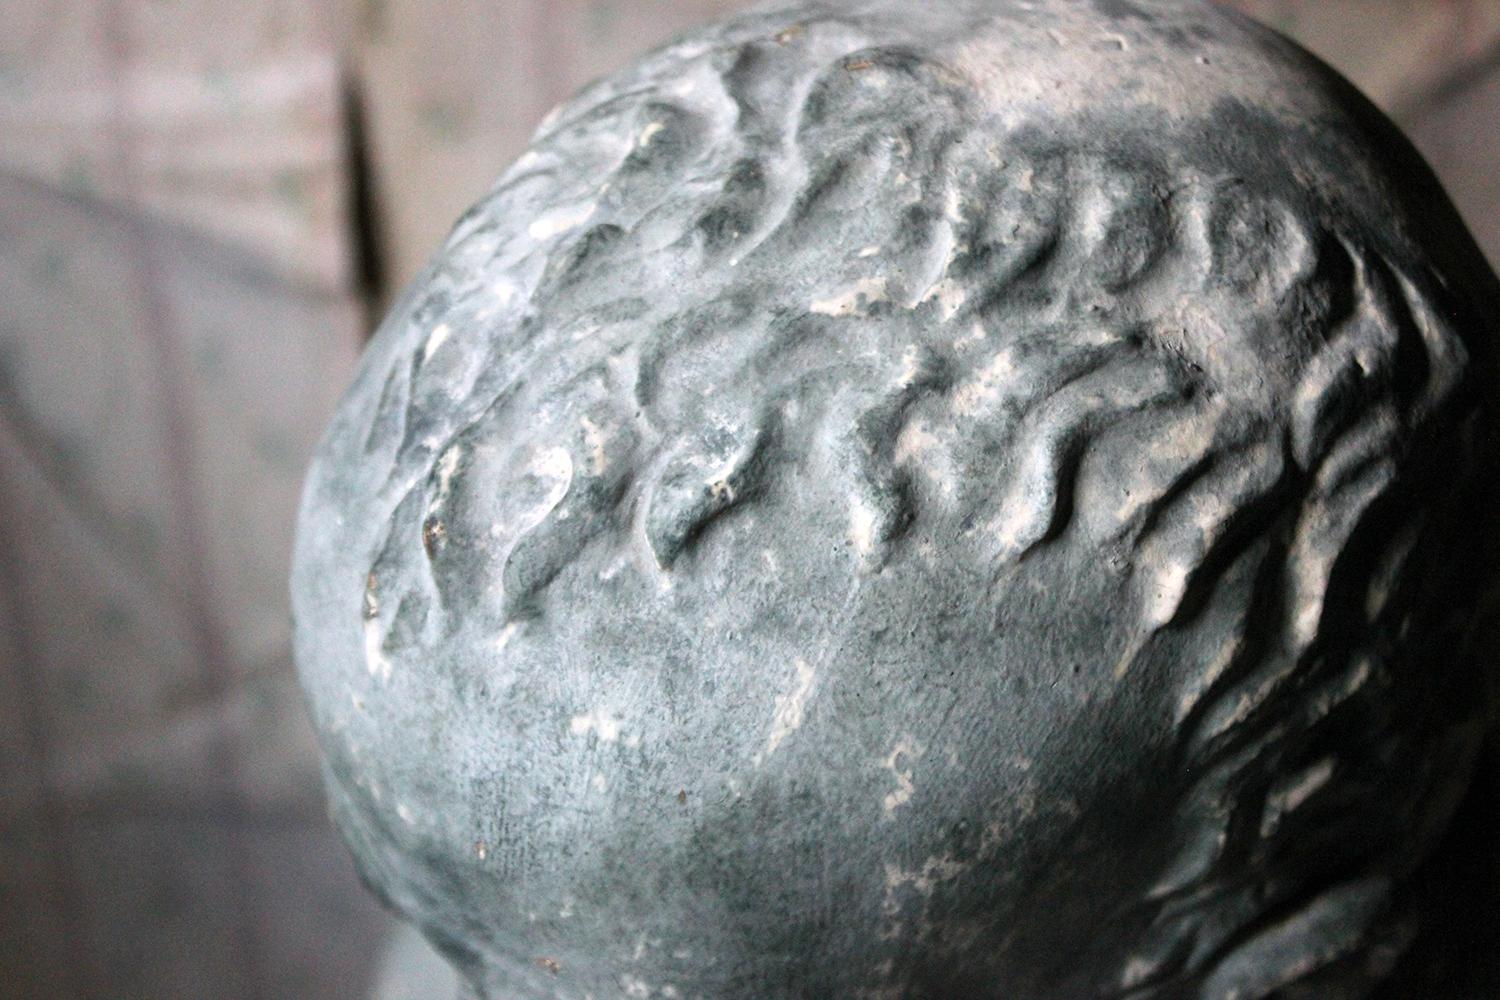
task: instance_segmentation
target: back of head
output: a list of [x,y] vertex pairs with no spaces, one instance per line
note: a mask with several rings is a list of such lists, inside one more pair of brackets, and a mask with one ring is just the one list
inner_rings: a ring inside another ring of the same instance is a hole
[[441,944],[482,996],[1228,997],[1361,995],[1390,969],[1422,914],[1407,887],[1461,792],[1491,711],[1484,638],[1474,630],[1495,531],[1480,465],[1494,458],[1496,282],[1426,169],[1386,122],[1335,76],[1280,38],[1209,5],[1171,0],[954,0],[771,6],[684,38],[586,91],[545,122],[532,147],[470,213],[376,338],[308,480],[294,581],[299,659],[327,757],[335,812],[371,885]]

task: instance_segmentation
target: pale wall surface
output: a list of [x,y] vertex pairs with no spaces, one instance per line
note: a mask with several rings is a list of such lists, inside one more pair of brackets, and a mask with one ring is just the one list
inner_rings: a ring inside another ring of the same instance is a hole
[[[415,274],[455,218],[520,150],[542,114],[582,83],[689,25],[739,5],[725,0],[71,0],[0,0],[0,861],[0,995],[17,1000],[212,998],[219,1000],[329,1000],[362,995],[388,923],[362,892],[323,815],[314,753],[290,668],[284,575],[301,468],[349,372],[365,329],[362,238],[354,225],[351,108],[362,106],[372,225],[388,294]],[[1352,76],[1414,132],[1497,261],[1500,245],[1500,1],[1242,0],[1259,17],[1300,37]]]
[[285,574],[302,467],[355,359],[365,324],[350,278],[339,55],[330,21],[307,3],[22,2],[0,11],[0,665],[0,995],[12,1000],[138,1000],[349,997],[363,992],[385,918],[362,892],[325,818],[314,751],[290,665]]

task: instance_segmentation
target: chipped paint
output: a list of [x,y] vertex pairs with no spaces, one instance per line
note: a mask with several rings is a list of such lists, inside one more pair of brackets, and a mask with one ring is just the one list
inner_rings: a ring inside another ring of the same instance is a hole
[[891,751],[881,762],[883,767],[890,771],[896,782],[897,788],[885,796],[882,803],[883,814],[886,819],[892,818],[897,809],[909,802],[915,790],[912,765],[923,753],[923,747],[908,734],[903,736],[895,745]]
[[581,226],[593,216],[597,206],[593,204],[586,204],[552,211],[532,221],[528,227],[528,234],[534,239],[540,241],[550,239]]
[[455,443],[443,451],[439,458],[435,469],[438,481],[436,493],[426,509],[426,516],[431,517],[445,505],[451,493],[453,481],[463,454],[462,446]]
[[842,292],[825,299],[815,300],[809,306],[811,313],[836,317],[866,316],[870,307],[877,303],[889,301],[887,278],[881,276],[862,279]]
[[575,716],[570,720],[569,729],[574,736],[585,736],[593,732],[601,742],[614,742],[619,739],[622,727],[621,720],[608,710],[603,708],[597,708],[587,713]]
[[953,278],[945,278],[932,286],[918,304],[934,301],[938,306],[940,318],[944,322],[951,320],[963,306],[967,300],[967,290]]
[[424,364],[429,361],[434,354],[451,336],[452,330],[449,324],[441,323],[433,328],[423,346],[421,359]]
[[392,665],[383,652],[383,640],[379,619],[372,617],[365,619],[363,625],[363,644],[366,667],[369,674],[379,680],[388,680],[392,674]]
[[603,472],[608,463],[606,448],[609,438],[594,421],[585,415],[580,420],[583,431],[585,443],[588,449],[590,458],[590,471],[592,475],[597,476]]
[[656,136],[662,132],[665,128],[665,124],[660,121],[653,121],[644,127],[637,142],[637,147],[643,149],[647,147],[652,143]]
[[757,763],[773,754],[787,737],[800,728],[804,720],[806,705],[815,681],[815,668],[804,659],[796,658],[794,665],[794,675],[792,687],[784,694],[777,696],[770,730],[764,750]]
[[896,384],[901,387],[906,387],[915,383],[918,377],[922,372],[922,353],[915,344],[908,344],[903,350],[901,361],[901,370],[897,377]]
[[903,427],[896,440],[891,459],[895,465],[914,463],[929,471],[934,471],[928,457],[942,452],[942,442],[922,420],[913,420]]
[[514,621],[506,624],[501,630],[495,641],[497,651],[504,651],[507,647],[519,628],[519,623]]
[[857,499],[851,504],[849,538],[856,552],[862,556],[866,556],[874,552],[876,541],[875,536],[876,514],[868,505]]

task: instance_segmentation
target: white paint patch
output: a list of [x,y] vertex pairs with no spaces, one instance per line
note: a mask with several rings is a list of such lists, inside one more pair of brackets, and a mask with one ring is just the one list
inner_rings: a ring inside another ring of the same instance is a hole
[[[672,81],[666,88],[673,95],[684,98],[690,97],[698,91],[700,82],[691,76],[682,76]],[[682,60],[682,64],[704,53],[709,47],[705,44],[684,44],[678,47],[674,51],[675,58]]]
[[846,290],[827,299],[815,300],[810,304],[810,311],[816,314],[838,317],[861,316],[867,314],[870,306],[876,303],[889,301],[887,278],[878,276],[860,280]]
[[774,753],[784,740],[802,725],[807,701],[813,687],[816,671],[806,660],[799,658],[794,662],[795,674],[792,687],[787,693],[777,696],[770,731],[765,749],[760,760]]
[[497,651],[504,651],[507,647],[517,631],[519,626],[517,622],[511,622],[504,627],[496,639],[495,643]]
[[450,337],[452,333],[451,327],[446,323],[439,323],[430,333],[424,345],[422,355],[422,361],[424,365],[433,355]]
[[602,773],[596,773],[591,780],[591,786],[597,792],[602,793],[607,790],[607,781],[605,777]]
[[920,302],[937,301],[942,319],[945,323],[954,316],[967,300],[967,292],[952,278],[946,278],[933,285]]
[[968,415],[974,412],[986,403],[992,403],[1001,396],[1001,390],[1016,377],[1016,363],[1011,356],[1010,348],[998,353],[970,379],[953,392],[953,411]]
[[925,468],[930,465],[923,457],[940,451],[942,443],[939,438],[930,431],[924,422],[915,419],[906,424],[898,435],[892,456],[893,463],[897,465],[905,464],[914,460]]
[[923,897],[931,897],[937,884],[954,880],[968,870],[969,865],[956,860],[949,854],[929,856],[918,869],[906,870],[888,861],[884,867],[885,899],[882,910],[890,917],[900,912],[901,906],[897,896],[901,889],[909,887]]
[[566,495],[571,486],[574,469],[572,457],[565,448],[555,447],[540,451],[535,456],[528,470],[530,474],[549,484],[545,497],[533,508],[525,512],[521,519],[520,533],[525,533],[541,523]]
[[438,488],[437,495],[429,509],[429,513],[444,504],[450,495],[453,477],[457,471],[458,465],[463,453],[461,445],[455,444],[444,451],[437,462],[438,482]]
[[638,147],[643,149],[649,146],[656,136],[664,130],[665,124],[660,121],[653,121],[643,128],[637,143]]
[[614,742],[619,739],[622,721],[601,707],[586,714],[573,717],[570,722],[570,732],[576,736],[584,736],[593,731],[601,742]]
[[945,218],[951,222],[960,224],[963,220],[961,191],[956,187],[951,187],[946,194],[945,203]]
[[605,582],[611,581],[624,569],[628,566],[631,560],[628,553],[622,552],[598,573],[598,579]]
[[584,434],[585,442],[589,450],[591,462],[591,471],[596,476],[602,473],[607,464],[606,446],[609,439],[603,432],[600,427],[587,417],[582,417],[581,422]]
[[573,468],[572,460],[565,448],[558,447],[542,450],[531,465],[530,471],[539,477],[565,481],[571,479]]
[[886,818],[892,817],[897,809],[905,804],[911,799],[914,789],[912,763],[923,754],[923,748],[909,735],[905,735],[897,742],[888,756],[882,761],[882,765],[892,773],[897,784],[897,788],[883,798],[883,811]]
[[915,345],[908,345],[903,351],[902,360],[902,369],[897,380],[898,385],[904,387],[912,385],[920,374],[922,370],[920,353]]
[[537,241],[546,240],[576,228],[586,222],[594,213],[596,206],[592,204],[586,204],[550,212],[532,221],[528,227],[528,234]]
[[856,500],[851,506],[850,539],[857,552],[863,556],[871,553],[875,546],[875,529],[876,519],[875,512],[862,502]]
[[955,339],[954,347],[962,347],[983,342],[987,335],[985,328],[981,322],[975,321],[972,325],[969,332],[961,337]]
[[364,650],[366,666],[370,675],[381,681],[388,680],[392,673],[392,665],[382,651],[382,639],[379,621],[377,617],[372,616],[365,619],[363,628]]
[[863,248],[857,253],[857,257],[863,259],[877,255],[881,250],[880,245],[871,245]]

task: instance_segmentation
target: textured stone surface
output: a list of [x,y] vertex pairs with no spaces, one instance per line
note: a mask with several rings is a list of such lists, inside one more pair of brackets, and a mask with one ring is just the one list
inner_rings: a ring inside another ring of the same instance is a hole
[[441,945],[481,997],[1364,996],[1389,973],[1430,907],[1412,881],[1462,793],[1492,710],[1478,604],[1493,546],[1492,503],[1475,471],[1493,456],[1495,280],[1423,165],[1373,108],[1285,41],[1223,10],[1172,0],[949,3],[924,6],[871,2],[769,8],[687,38],[592,87],[546,122],[532,147],[468,216],[375,338],[307,483],[294,577],[298,654],[326,755],[335,813],[371,885]]

